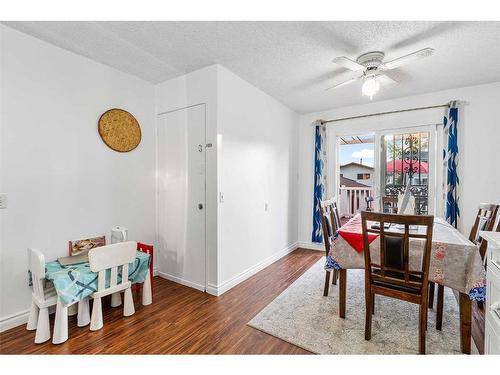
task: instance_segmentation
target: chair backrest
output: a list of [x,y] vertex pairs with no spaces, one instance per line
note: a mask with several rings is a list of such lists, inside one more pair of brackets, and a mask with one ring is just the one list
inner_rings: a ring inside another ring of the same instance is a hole
[[87,253],[91,249],[97,247],[106,246],[106,239],[104,235],[102,236],[85,239],[69,241],[68,244],[68,255],[71,256],[83,254]]
[[322,224],[322,230],[325,247],[326,256],[329,254],[331,242],[335,233],[340,227],[340,221],[339,217],[336,203],[334,199],[330,199],[319,202]]
[[382,212],[386,212],[396,214],[398,213],[398,197],[393,197],[383,196],[382,199]]
[[128,269],[129,263],[133,262],[136,256],[137,243],[134,241],[128,241],[95,248],[91,249],[88,254],[91,272],[98,272],[98,291],[100,292],[105,289],[106,281],[106,270],[111,269],[109,288],[115,287],[117,284],[117,279],[118,267],[122,266],[122,284],[128,283]]
[[137,251],[140,251],[146,253],[150,255],[150,266],[154,265],[153,264],[153,260],[154,250],[153,245],[148,245],[143,243],[137,242]]
[[45,272],[45,259],[43,254],[39,250],[31,248],[28,248],[28,253],[29,269],[31,274],[31,278],[33,289],[33,294],[41,300],[44,301],[44,294]]
[[[432,243],[432,237],[434,216],[426,216],[403,215],[367,212],[361,212],[365,265],[365,271],[370,284],[374,281],[405,287],[417,289],[422,293],[422,287],[427,285]],[[410,269],[410,238],[424,240],[422,261],[418,269]],[[370,251],[369,233],[379,234],[379,263],[373,263]],[[379,222],[379,229],[372,229],[372,222]],[[418,231],[410,230],[410,226],[419,225]],[[387,229],[383,228],[385,223],[391,223],[391,228]],[[398,230],[399,225],[403,225],[405,229]]]
[[469,236],[469,240],[479,246],[479,251],[482,258],[484,258],[486,251],[487,243],[479,235],[479,231],[493,231],[496,219],[497,214],[499,209],[499,205],[493,204],[483,204],[485,203],[479,205],[477,214],[472,228]]

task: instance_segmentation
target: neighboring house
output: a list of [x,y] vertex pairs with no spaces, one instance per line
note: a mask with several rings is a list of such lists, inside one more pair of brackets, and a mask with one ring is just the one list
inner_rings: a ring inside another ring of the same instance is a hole
[[344,177],[345,186],[349,186],[356,187],[351,185],[346,184],[354,182],[363,186],[373,186],[374,182],[374,168],[370,166],[355,162],[351,162],[340,166],[341,187],[343,185],[342,181]]

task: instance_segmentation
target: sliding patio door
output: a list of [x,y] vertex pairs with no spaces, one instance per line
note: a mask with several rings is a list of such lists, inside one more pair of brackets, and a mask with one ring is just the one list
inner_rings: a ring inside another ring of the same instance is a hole
[[328,181],[331,187],[328,192],[329,196],[336,196],[340,207],[341,215],[349,217],[367,208],[365,197],[372,197],[371,207],[375,209],[381,209],[381,196],[389,196],[396,197],[405,191],[406,183],[409,182],[411,194],[415,197],[416,214],[435,214],[442,211],[438,198],[442,192],[442,175],[443,167],[438,160],[437,150],[442,142],[437,131],[437,124],[419,127],[382,130],[355,134],[351,133],[344,133],[333,130],[329,133],[334,140],[330,145],[329,153],[332,163],[331,176]]

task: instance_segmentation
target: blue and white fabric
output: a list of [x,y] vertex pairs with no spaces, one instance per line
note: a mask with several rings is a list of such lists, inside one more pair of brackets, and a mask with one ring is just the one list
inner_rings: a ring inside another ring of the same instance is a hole
[[314,171],[314,184],[313,207],[313,221],[312,242],[322,243],[323,241],[321,222],[321,214],[319,204],[324,198],[326,190],[326,128],[319,120],[315,124],[315,148]]
[[[91,271],[90,266],[88,262],[78,264],[63,266],[57,261],[46,263],[46,279],[52,281],[59,298],[68,305],[81,300],[97,291],[97,282],[98,274]],[[128,279],[134,283],[144,283],[149,267],[150,258],[149,254],[137,251],[135,261],[129,264],[128,275]],[[110,270],[107,270],[106,281],[109,286]],[[118,271],[118,283],[121,282],[121,267]]]
[[443,183],[444,181],[444,187],[443,191],[445,195],[445,217],[448,222],[455,227],[457,227],[460,214],[458,190],[459,181],[458,172],[458,162],[459,158],[458,149],[458,133],[459,111],[456,101],[452,101],[446,111],[443,122],[444,132],[443,166],[444,174]]

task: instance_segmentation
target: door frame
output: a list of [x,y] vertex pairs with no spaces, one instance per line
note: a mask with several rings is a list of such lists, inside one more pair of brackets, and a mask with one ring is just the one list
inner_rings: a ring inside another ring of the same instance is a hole
[[[204,216],[205,220],[204,225],[205,226],[204,251],[204,292],[206,292],[208,287],[208,275],[209,269],[208,269],[207,234],[207,209],[207,146],[207,107],[206,103],[199,103],[191,105],[185,106],[162,112],[156,114],[155,121],[155,127],[154,131],[155,135],[155,241],[158,252],[155,256],[157,260],[160,249],[159,248],[159,220],[160,222],[159,214],[160,210],[159,203],[159,174],[158,170],[159,162],[159,117],[182,110],[186,110],[194,107],[203,106],[204,114],[204,140],[203,149],[205,177],[204,188]],[[158,264],[154,273],[159,274]],[[186,286],[193,287],[192,285],[188,285]]]

